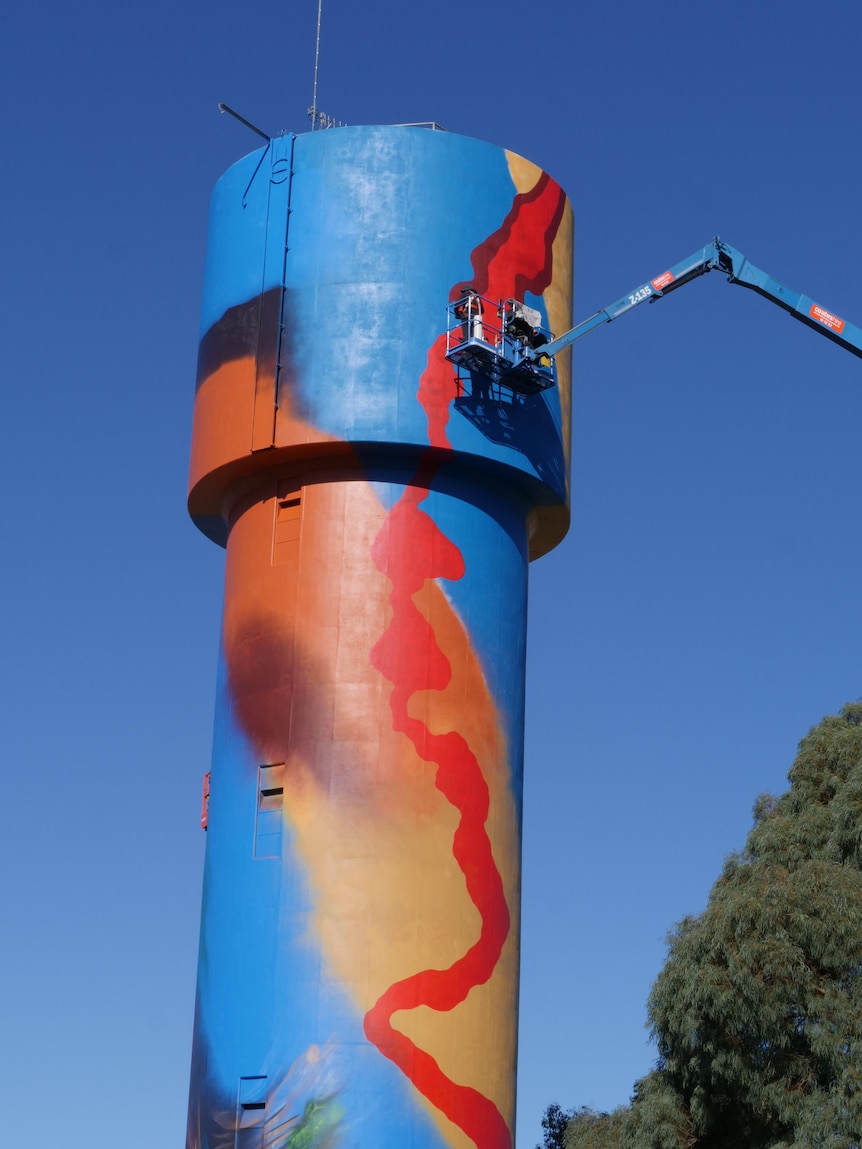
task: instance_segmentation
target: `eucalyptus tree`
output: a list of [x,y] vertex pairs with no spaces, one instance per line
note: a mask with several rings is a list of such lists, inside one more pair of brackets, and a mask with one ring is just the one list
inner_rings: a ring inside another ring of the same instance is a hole
[[564,1149],[862,1149],[862,703],[852,703],[815,726],[802,741],[789,775],[790,789],[779,798],[759,797],[745,848],[727,860],[702,915],[682,920],[670,934],[668,958],[653,987],[647,1011],[659,1054],[656,1069],[636,1084],[630,1106],[606,1115],[583,1110],[568,1113],[563,1138]]

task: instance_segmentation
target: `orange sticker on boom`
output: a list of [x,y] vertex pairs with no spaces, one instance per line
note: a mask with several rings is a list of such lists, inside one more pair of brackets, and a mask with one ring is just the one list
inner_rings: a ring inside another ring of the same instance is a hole
[[674,280],[674,276],[670,271],[666,271],[650,282],[655,290],[660,291]]
[[824,308],[814,304],[810,310],[809,315],[824,326],[839,333],[842,332],[845,326],[845,321],[836,316]]

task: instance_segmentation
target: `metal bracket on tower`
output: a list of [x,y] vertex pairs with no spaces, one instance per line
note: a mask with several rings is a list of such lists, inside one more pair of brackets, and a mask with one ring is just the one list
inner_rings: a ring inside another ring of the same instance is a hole
[[272,137],[262,130],[257,127],[226,104],[219,102],[218,107],[220,112],[229,114],[268,142],[271,142]]

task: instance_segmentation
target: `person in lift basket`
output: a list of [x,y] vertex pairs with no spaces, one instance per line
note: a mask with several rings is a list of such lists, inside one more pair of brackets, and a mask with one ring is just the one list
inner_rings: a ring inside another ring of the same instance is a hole
[[456,317],[461,321],[462,329],[462,339],[465,341],[471,337],[480,340],[484,339],[483,317],[484,311],[483,301],[473,285],[467,284],[462,290],[462,295],[453,309]]

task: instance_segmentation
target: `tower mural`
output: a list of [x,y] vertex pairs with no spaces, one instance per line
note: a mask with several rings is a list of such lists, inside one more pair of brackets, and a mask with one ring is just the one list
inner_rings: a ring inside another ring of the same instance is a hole
[[534,164],[483,142],[420,127],[357,127],[280,137],[236,163],[219,179],[212,198],[193,432],[189,509],[198,528],[226,549],[225,592],[210,789],[187,1149],[511,1149],[514,1140],[527,563],[557,545],[568,527],[570,380],[567,355],[558,357],[556,386],[526,394],[495,379],[459,378],[447,356],[447,308],[468,289],[483,301],[484,339],[492,344],[497,302],[516,299],[557,333],[571,326],[572,214],[563,190]]

